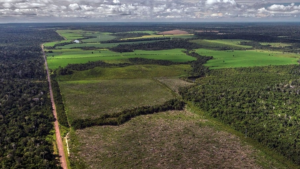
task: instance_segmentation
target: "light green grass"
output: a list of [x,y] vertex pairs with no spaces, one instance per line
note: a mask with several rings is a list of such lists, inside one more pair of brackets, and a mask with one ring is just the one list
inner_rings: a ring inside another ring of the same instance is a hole
[[130,38],[126,38],[122,40],[134,39],[138,39],[153,38],[162,38],[166,37],[175,38],[193,38],[194,36],[194,34],[181,34],[177,35],[146,35],[138,37]]
[[91,83],[83,83],[74,81],[62,82],[59,83],[62,95],[65,101],[65,105],[67,110],[67,115],[70,122],[76,119],[96,118],[106,113],[112,113],[119,112],[125,109],[131,109],[136,107],[152,105],[159,105],[173,98],[172,93],[164,86],[151,79],[115,79],[113,80],[100,80],[96,82],[94,81]]
[[236,49],[251,48],[252,48],[251,46],[241,45],[240,46],[240,42],[245,41],[247,40],[237,40],[233,39],[225,40],[221,39],[223,40],[191,40],[191,42],[199,44],[205,47],[212,48],[220,48],[224,47]]
[[263,45],[270,45],[272,47],[287,47],[292,45],[293,44],[285,43],[273,43],[266,42],[262,43],[259,44]]
[[239,50],[221,51],[215,50],[201,49],[197,49],[196,52],[201,55],[209,56],[213,56],[214,58],[213,59],[208,61],[208,63],[204,65],[211,67],[209,68],[213,69],[225,68],[244,67],[260,66],[277,65],[286,65],[297,64],[298,59],[299,61],[300,56],[299,54],[287,53],[283,54],[282,52],[267,51],[261,50]]
[[59,66],[64,67],[68,64],[82,63],[86,63],[90,61],[96,61],[101,60],[105,61],[120,60],[125,60],[129,58],[135,58],[137,57],[149,59],[163,60],[167,60],[177,62],[184,62],[188,61],[197,60],[193,57],[189,56],[182,52],[184,50],[182,49],[159,50],[153,51],[137,50],[133,52],[118,53],[107,50],[86,50],[74,49],[74,51],[71,49],[65,49],[61,50],[53,50],[54,53],[48,53],[47,55],[48,65],[50,69],[55,69],[59,67]]
[[188,72],[191,68],[190,65],[186,64],[181,64],[183,65],[172,65],[168,66],[154,65],[138,65],[123,67],[108,68],[104,68],[96,67],[96,68],[84,71],[79,71],[75,72],[71,75],[59,76],[59,80],[64,81],[70,80],[73,81],[80,81],[77,83],[91,83],[91,80],[96,80],[119,79],[136,79],[143,78],[166,77],[176,77],[187,76]]

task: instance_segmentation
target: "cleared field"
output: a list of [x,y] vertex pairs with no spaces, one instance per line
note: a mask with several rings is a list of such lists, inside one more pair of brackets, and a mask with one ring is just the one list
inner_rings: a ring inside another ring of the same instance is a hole
[[130,38],[126,38],[122,40],[134,39],[138,39],[153,38],[161,38],[165,37],[176,38],[193,38],[194,36],[194,34],[183,34],[167,35],[162,35],[155,34],[151,35],[146,35],[138,37]]
[[160,32],[157,34],[166,35],[176,35],[189,34],[188,32],[180,30],[172,30],[168,31]]
[[103,48],[107,48],[116,46],[120,44],[131,44],[146,43],[150,43],[156,41],[154,40],[150,41],[145,41],[129,42],[113,43],[88,43],[72,44],[67,45],[56,47],[59,49],[67,49],[79,47],[90,47]]
[[184,49],[159,50],[157,51],[151,51],[137,50],[133,52],[120,53],[114,52],[107,50],[90,50],[70,49],[65,49],[61,50],[53,50],[54,53],[47,53],[48,65],[50,69],[55,69],[59,67],[59,66],[64,67],[68,64],[82,63],[86,63],[90,61],[96,61],[101,60],[105,61],[120,60],[125,60],[129,58],[135,58],[137,57],[149,59],[163,60],[167,60],[175,62],[183,62],[195,60],[195,58],[187,55],[181,51]]
[[286,65],[297,64],[298,59],[299,61],[300,56],[299,54],[289,53],[276,52],[272,51],[256,50],[239,50],[221,51],[215,50],[201,49],[197,49],[196,52],[201,55],[209,56],[213,56],[214,57],[211,61],[210,59],[206,65],[213,69],[225,68],[244,67],[260,66],[277,65]]
[[59,80],[63,81],[67,81],[69,80],[74,81],[86,80],[88,81],[93,80],[97,80],[120,79],[135,79],[144,78],[167,77],[175,77],[186,76],[188,71],[191,69],[190,65],[186,64],[182,64],[180,65],[172,65],[168,66],[154,65],[137,65],[125,67],[105,68],[97,67],[89,70],[83,71],[78,71],[70,75],[61,76],[60,75]]
[[201,168],[282,168],[279,164],[263,156],[261,152],[248,145],[246,145],[236,136],[227,132],[221,131],[214,126],[208,121],[195,114],[185,111],[169,111],[167,112],[150,115],[139,116],[120,126],[112,126],[92,127],[71,132],[71,160],[76,161],[80,160],[86,164],[85,168],[114,168],[118,169],[129,168],[160,168],[164,169]]
[[162,83],[166,85],[172,90],[177,93],[178,93],[179,88],[183,87],[187,87],[195,84],[191,83],[190,83],[183,80],[176,78],[172,78],[164,77],[162,78],[157,78],[157,80],[158,80]]
[[224,47],[236,49],[253,48],[251,46],[241,45],[240,46],[240,42],[245,41],[247,40],[234,40],[236,39],[225,40],[221,39],[223,40],[191,40],[191,42],[199,44],[203,46],[203,47],[214,48],[219,48]]
[[263,43],[259,43],[262,45],[270,45],[272,47],[285,47],[290,46],[293,44],[285,43],[272,43],[267,42]]
[[115,79],[113,80],[85,81],[75,81],[61,82],[59,83],[62,95],[65,101],[65,106],[67,111],[67,115],[70,122],[76,119],[96,118],[103,114],[108,113],[112,113],[119,112],[123,110],[143,106],[159,105],[173,98],[174,97],[170,91],[166,87],[151,79]]

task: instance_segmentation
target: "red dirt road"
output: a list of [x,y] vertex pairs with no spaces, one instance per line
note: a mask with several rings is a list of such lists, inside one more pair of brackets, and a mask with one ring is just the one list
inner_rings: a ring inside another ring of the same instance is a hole
[[49,85],[50,95],[53,110],[53,114],[56,120],[55,120],[54,124],[56,136],[56,140],[58,149],[58,151],[60,158],[61,166],[63,169],[67,169],[67,165],[65,153],[64,152],[62,139],[60,134],[59,125],[57,119],[57,115],[56,108],[53,95],[51,83],[50,74],[48,67],[46,56],[44,50],[43,45],[41,46],[42,48],[43,54],[45,61],[45,66],[47,73],[47,77]]

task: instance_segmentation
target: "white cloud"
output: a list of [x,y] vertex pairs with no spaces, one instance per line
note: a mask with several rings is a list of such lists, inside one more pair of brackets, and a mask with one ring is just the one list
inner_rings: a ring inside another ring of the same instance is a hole
[[71,3],[68,7],[72,10],[74,10],[72,11],[76,10],[80,9],[80,6],[76,3],[72,4]]
[[205,4],[207,5],[211,5],[219,3],[224,3],[229,4],[236,5],[236,4],[235,0],[206,0]]

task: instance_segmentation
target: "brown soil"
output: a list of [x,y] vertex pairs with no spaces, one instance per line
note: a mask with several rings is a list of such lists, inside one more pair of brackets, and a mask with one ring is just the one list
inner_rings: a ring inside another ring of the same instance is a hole
[[42,48],[45,61],[45,66],[47,73],[47,77],[49,85],[50,95],[53,110],[53,114],[56,120],[55,119],[54,125],[55,129],[56,139],[58,149],[59,157],[60,155],[61,166],[63,169],[67,169],[67,164],[65,154],[64,152],[62,139],[60,134],[59,125],[57,119],[57,115],[56,108],[53,95],[50,76],[46,57],[43,46],[42,44]]
[[157,34],[164,35],[171,35],[186,34],[190,34],[188,32],[180,30],[169,30],[171,31],[160,32]]

